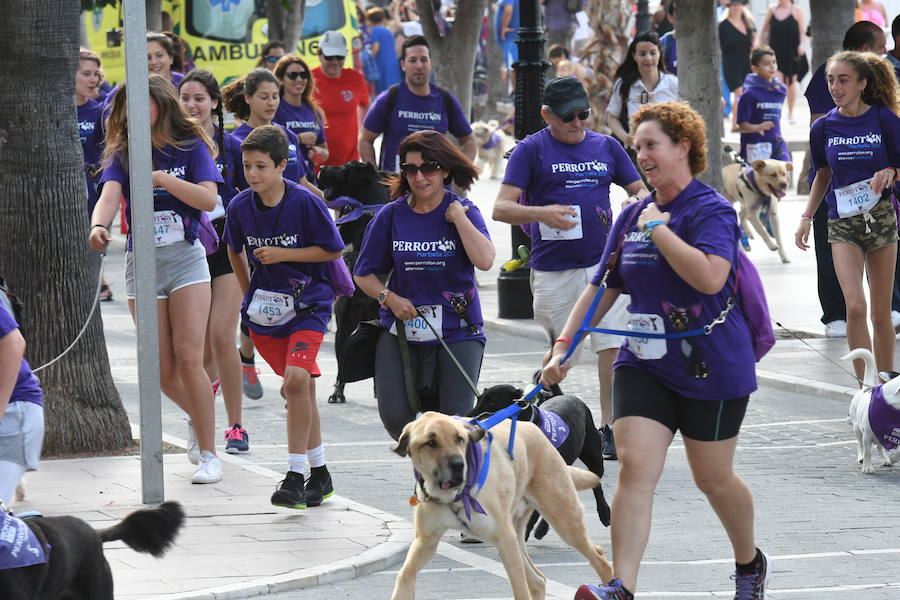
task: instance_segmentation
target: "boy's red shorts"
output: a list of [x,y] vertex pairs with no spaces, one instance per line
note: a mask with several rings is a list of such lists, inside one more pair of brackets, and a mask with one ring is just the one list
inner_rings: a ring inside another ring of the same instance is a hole
[[256,333],[250,329],[250,335],[258,352],[276,373],[283,377],[287,366],[294,366],[302,368],[308,371],[313,378],[321,375],[316,360],[318,352],[324,336],[322,332],[306,330],[295,331],[288,337],[278,338]]

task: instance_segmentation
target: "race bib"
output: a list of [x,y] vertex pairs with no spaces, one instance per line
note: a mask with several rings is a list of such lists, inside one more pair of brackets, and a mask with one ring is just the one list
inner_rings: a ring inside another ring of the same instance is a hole
[[[404,330],[406,338],[409,342],[426,342],[438,340],[434,332],[442,333],[442,322],[443,310],[441,305],[424,305],[416,308],[424,316],[418,316],[404,321]],[[390,333],[396,336],[396,321],[390,326]]]
[[581,209],[580,205],[571,205],[570,207],[574,209],[576,213],[575,215],[568,215],[567,217],[576,223],[574,227],[566,230],[554,229],[542,222],[539,223],[539,228],[541,239],[549,241],[560,240],[573,240],[582,239],[583,236],[581,214]]
[[258,325],[270,327],[281,325],[290,321],[295,316],[294,301],[292,295],[260,289],[256,289],[247,309],[247,314],[250,321]]
[[761,142],[763,143],[747,144],[746,148],[747,158],[747,162],[751,163],[757,160],[765,160],[772,157],[772,143],[768,142]]
[[170,210],[154,211],[155,242],[155,246],[158,247],[170,245],[185,239],[185,233],[184,224],[181,216],[174,211]]
[[[627,336],[627,344],[629,351],[641,360],[654,360],[663,358],[667,351],[667,340],[663,338],[637,337]],[[626,330],[658,334],[665,334],[664,318],[660,315],[654,314],[629,314]]]
[[834,190],[837,206],[837,211],[840,218],[846,218],[861,214],[870,210],[880,201],[880,194],[876,194],[869,185],[873,178],[869,178]]

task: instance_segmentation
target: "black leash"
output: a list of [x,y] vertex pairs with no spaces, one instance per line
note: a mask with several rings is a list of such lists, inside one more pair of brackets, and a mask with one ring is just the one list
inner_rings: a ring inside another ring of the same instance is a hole
[[798,340],[811,350],[822,357],[826,360],[851,377],[861,386],[865,386],[866,384],[856,376],[856,374],[849,371],[841,364],[832,359],[817,349],[812,346],[804,339],[791,330],[787,328],[778,321],[773,319],[773,322],[780,328],[788,333],[792,337]]
[[478,397],[479,395],[477,388],[467,373],[438,332],[434,328],[425,316],[416,308],[417,313],[425,322],[433,333],[463,377],[475,396]]
[[404,384],[406,392],[407,400],[413,415],[419,414],[420,404],[417,392],[413,381],[411,359],[407,340],[405,334],[405,328],[402,320],[395,318],[397,335],[399,345],[404,378]]

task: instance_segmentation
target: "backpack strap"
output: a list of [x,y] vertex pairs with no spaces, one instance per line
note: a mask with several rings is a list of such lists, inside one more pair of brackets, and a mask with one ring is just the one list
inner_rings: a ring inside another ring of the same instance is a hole
[[[399,84],[393,84],[387,90],[385,119],[383,126],[382,134],[385,138],[390,127],[393,110],[396,105],[399,88]],[[384,154],[385,149],[383,144],[381,145],[379,156],[379,165],[383,164]]]

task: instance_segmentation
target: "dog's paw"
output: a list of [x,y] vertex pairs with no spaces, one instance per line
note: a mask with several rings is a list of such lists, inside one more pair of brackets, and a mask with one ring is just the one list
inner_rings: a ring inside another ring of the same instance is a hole
[[871,464],[866,464],[864,463],[861,468],[861,472],[865,474],[873,474],[875,471],[875,467],[870,463]]
[[893,465],[893,461],[888,456],[884,457],[881,463],[881,466],[887,467]]

